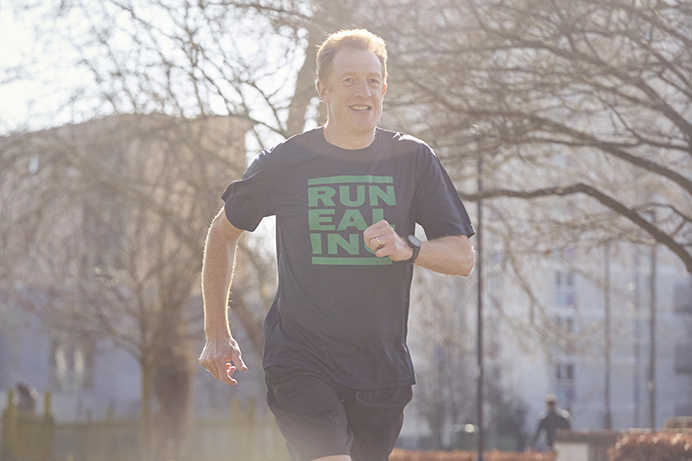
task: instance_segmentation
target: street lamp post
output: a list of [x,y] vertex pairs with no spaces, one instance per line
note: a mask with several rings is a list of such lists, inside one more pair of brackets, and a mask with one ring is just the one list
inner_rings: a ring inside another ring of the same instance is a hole
[[604,323],[605,349],[604,347],[605,363],[605,371],[604,402],[605,406],[604,429],[612,429],[611,394],[611,295],[610,272],[610,243],[606,242],[605,247],[604,264],[605,268],[604,275],[605,319]]
[[[477,295],[477,412],[478,424],[477,457],[478,461],[483,461],[484,435],[483,404],[484,406],[483,385],[484,378],[483,357],[483,300],[482,241],[482,200],[483,182],[482,175],[483,171],[482,158],[482,154],[479,149],[477,163],[477,187],[479,196],[477,203],[476,248]],[[477,135],[478,133],[478,126],[473,125]]]
[[[648,381],[649,403],[649,426],[651,430],[656,429],[656,383],[655,379],[656,357],[656,293],[657,259],[657,243],[655,239],[651,247],[650,260],[649,295],[649,360]],[[655,211],[650,212],[652,225],[655,222]]]

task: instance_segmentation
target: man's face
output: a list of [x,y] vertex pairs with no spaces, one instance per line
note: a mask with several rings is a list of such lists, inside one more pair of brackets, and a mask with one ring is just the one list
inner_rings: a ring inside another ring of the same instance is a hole
[[328,121],[329,129],[343,139],[371,135],[379,122],[382,111],[382,103],[386,89],[381,62],[375,54],[369,51],[346,48],[342,48],[335,54],[326,83],[318,81],[317,86],[320,97],[328,106]]

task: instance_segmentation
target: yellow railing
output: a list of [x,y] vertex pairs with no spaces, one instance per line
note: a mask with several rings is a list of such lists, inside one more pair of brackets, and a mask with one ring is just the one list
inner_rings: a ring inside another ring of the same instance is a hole
[[[0,444],[0,461],[139,461],[138,425],[136,421],[121,421],[113,420],[70,423],[55,423],[51,415],[50,404],[50,394],[46,394],[43,415],[25,414],[14,405],[12,392],[10,391],[2,422],[3,429]],[[234,399],[228,420],[192,420],[189,425],[186,438],[182,442],[179,456],[156,461],[288,461],[288,456],[283,439],[270,414],[258,412],[252,400],[246,409],[242,409],[238,401]]]
[[50,412],[51,408],[50,393],[45,394],[44,415],[39,415],[17,408],[14,403],[14,392],[9,390],[6,408],[3,413],[2,424],[2,445],[0,445],[0,459],[11,461],[52,461],[51,455],[53,443],[53,419]]

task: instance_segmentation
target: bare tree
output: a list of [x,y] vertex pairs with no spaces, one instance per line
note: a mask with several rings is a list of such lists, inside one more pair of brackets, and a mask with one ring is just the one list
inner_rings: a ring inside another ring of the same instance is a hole
[[[190,309],[197,293],[203,235],[212,217],[208,208],[219,209],[218,193],[243,170],[244,162],[231,168],[214,151],[232,148],[237,139],[219,135],[209,147],[201,144],[210,140],[210,130],[195,130],[189,120],[219,116],[245,121],[260,148],[302,130],[314,102],[315,45],[347,18],[336,3],[228,2],[133,3],[105,0],[96,2],[58,2],[45,9],[44,37],[66,38],[79,58],[74,67],[88,71],[80,85],[72,90],[69,99],[74,121],[89,120],[96,116],[126,113],[165,113],[171,117],[118,117],[54,130],[33,139],[41,165],[38,176],[55,175],[40,189],[46,196],[32,228],[20,223],[32,216],[15,203],[18,212],[2,236],[7,248],[16,243],[19,228],[27,238],[16,250],[30,255],[20,261],[42,265],[53,279],[42,283],[70,302],[61,303],[69,315],[45,315],[46,320],[67,328],[79,328],[107,336],[138,359],[142,373],[142,405],[141,434],[143,459],[149,455],[151,394],[155,391],[162,411],[182,409],[183,413],[164,415],[163,421],[182,421],[189,386],[188,348]],[[253,243],[242,241],[240,259],[260,277],[245,277],[250,283],[237,284],[230,303],[257,351],[261,351],[261,315],[246,301],[259,293],[265,307],[273,278],[263,257]],[[43,235],[62,249],[58,253],[35,243]],[[18,162],[30,172],[32,159],[22,150]],[[178,429],[172,427],[166,438],[176,439]],[[116,120],[105,137],[104,126]],[[60,163],[51,170],[48,159]],[[228,134],[243,136],[233,129]],[[222,126],[214,134],[223,134]]]
[[[246,120],[258,148],[298,132],[321,117],[314,93],[314,50],[328,32],[355,25],[371,28],[389,41],[391,74],[384,125],[413,132],[431,143],[460,184],[459,193],[467,202],[482,197],[494,218],[485,228],[501,240],[519,284],[530,293],[530,281],[522,279],[521,267],[528,258],[577,245],[593,245],[611,239],[663,244],[692,272],[690,221],[691,170],[690,87],[692,11],[683,1],[493,0],[487,2],[440,0],[382,2],[276,1],[129,2],[103,0],[54,3],[54,32],[68,37],[80,58],[77,66],[89,72],[84,85],[71,95],[89,119],[95,114],[159,112],[186,118],[222,115]],[[176,236],[195,243],[206,226],[184,229],[171,210],[153,199],[145,187],[121,187],[94,173],[98,180],[129,200],[142,200]],[[259,338],[261,314],[250,309],[239,283],[232,304],[252,338]],[[478,158],[482,158],[485,191],[479,194],[462,180],[475,177]],[[258,272],[269,273],[263,259],[247,258]],[[81,172],[90,166],[65,156]],[[29,172],[31,159],[26,158],[22,167]],[[252,242],[242,242],[247,251],[253,250]]]
[[[141,434],[143,459],[149,459],[152,398],[154,391],[171,433],[158,436],[174,440],[184,422],[192,368],[191,341],[200,333],[199,276],[205,227],[218,209],[218,189],[242,172],[245,164],[244,124],[227,118],[188,120],[155,115],[145,116],[118,116],[20,137],[22,149],[32,148],[37,162],[34,180],[30,177],[18,182],[20,200],[8,220],[15,225],[4,237],[19,244],[24,254],[15,261],[17,279],[22,280],[23,290],[13,290],[20,301],[40,314],[46,323],[57,330],[82,331],[98,339],[109,339],[136,358],[142,373],[142,401]],[[22,210],[38,197],[42,198],[34,227],[22,225],[28,213]],[[38,292],[50,293],[50,304],[33,295]]]
[[330,32],[353,25],[352,13],[357,11],[360,0],[347,2],[316,1],[234,1],[164,2],[156,0],[144,2],[123,2],[116,0],[55,2],[43,7],[42,38],[64,44],[68,39],[71,51],[79,57],[71,65],[86,72],[82,81],[71,93],[71,107],[79,109],[88,120],[96,114],[160,112],[175,116],[228,115],[245,118],[257,136],[258,145],[272,144],[273,140],[301,132],[305,124],[308,106],[316,107],[314,84],[316,47]]
[[[690,25],[692,12],[686,2],[613,0],[608,2],[528,0],[477,2],[472,0],[457,4],[435,1],[435,31],[419,27],[412,37],[394,41],[403,48],[399,62],[410,103],[422,108],[421,115],[429,132],[435,134],[443,154],[467,165],[479,155],[484,156],[486,183],[485,198],[506,197],[526,199],[538,204],[542,197],[568,198],[554,203],[581,203],[579,213],[559,224],[598,231],[603,235],[657,242],[667,247],[692,271],[689,195],[692,191],[690,155],[692,148],[691,124],[692,92],[689,75],[692,64]],[[479,195],[461,190],[462,197],[473,200]],[[568,232],[563,237],[573,238],[575,233]],[[583,238],[595,235],[586,231]],[[589,198],[577,202],[577,196]]]
[[428,424],[430,431],[430,448],[437,449],[446,448],[445,435],[450,433],[453,427],[459,427],[473,419],[473,376],[474,346],[474,336],[466,307],[474,293],[467,280],[418,270],[415,276],[412,294],[411,322],[412,350],[417,374],[416,398],[413,406]]

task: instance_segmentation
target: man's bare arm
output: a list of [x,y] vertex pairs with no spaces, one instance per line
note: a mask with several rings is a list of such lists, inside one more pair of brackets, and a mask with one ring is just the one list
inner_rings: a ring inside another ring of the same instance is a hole
[[419,255],[416,259],[415,264],[424,268],[445,274],[467,276],[470,274],[475,264],[475,251],[466,235],[460,235],[456,236],[449,236],[429,241],[423,241]]
[[238,344],[232,336],[228,320],[228,302],[234,266],[236,244],[243,231],[234,227],[226,217],[223,208],[213,220],[207,235],[203,259],[202,280],[202,289],[204,309],[204,329],[206,337],[206,343],[199,360],[202,365],[209,370],[214,377],[223,381],[230,385],[234,385],[238,383],[232,376],[237,369],[246,370]]
[[[423,242],[415,264],[430,270],[446,274],[468,276],[471,272],[475,263],[475,252],[466,235],[444,237],[437,239]],[[387,221],[383,220],[374,224],[364,231],[364,238],[366,242],[378,257],[388,257],[394,261],[404,261],[411,258],[413,251],[403,238],[397,234]]]

